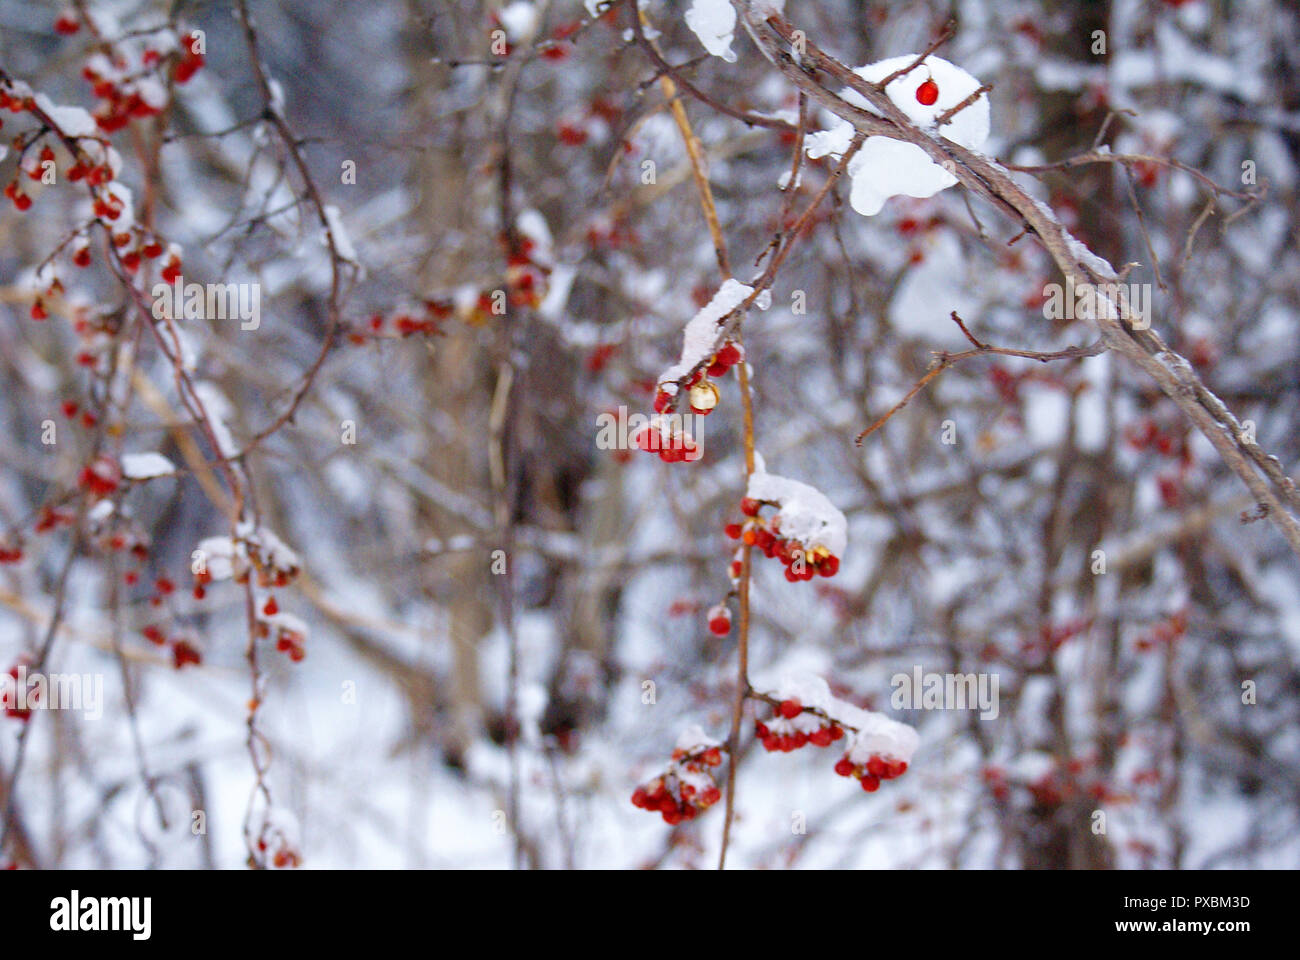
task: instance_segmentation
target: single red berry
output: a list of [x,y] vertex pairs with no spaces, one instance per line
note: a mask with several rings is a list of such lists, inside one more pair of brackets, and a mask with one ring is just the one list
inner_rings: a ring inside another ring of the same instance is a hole
[[746,497],[741,500],[740,505],[741,512],[747,516],[757,516],[761,505],[759,501]]
[[731,621],[729,616],[718,616],[710,619],[708,625],[711,632],[716,635],[721,636],[727,635],[730,631]]
[[927,79],[916,89],[916,98],[921,105],[930,106],[935,104],[939,95],[939,89],[937,83],[931,79]]
[[779,711],[782,717],[790,720],[802,712],[802,705],[798,699],[785,699],[779,706]]
[[853,773],[854,767],[852,763],[847,757],[843,757],[835,764],[834,769],[835,773],[843,777],[848,777]]
[[715,363],[723,365],[728,368],[737,364],[743,357],[741,349],[734,343],[728,341],[718,352],[714,359]]
[[863,790],[867,792],[875,792],[879,787],[880,783],[879,779],[873,776],[868,775],[862,777],[860,783]]
[[731,539],[738,539],[742,536],[743,530],[741,524],[731,523],[724,526],[724,531],[727,537]]

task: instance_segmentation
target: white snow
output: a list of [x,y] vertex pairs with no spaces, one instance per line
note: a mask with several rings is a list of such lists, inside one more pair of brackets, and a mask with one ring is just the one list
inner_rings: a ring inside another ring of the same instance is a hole
[[685,14],[686,25],[694,32],[708,52],[728,62],[735,62],[737,58],[731,48],[736,22],[736,11],[729,0],[695,0]]
[[[980,87],[979,80],[947,60],[931,55],[911,71],[888,83],[885,93],[913,123],[972,150],[981,150],[989,137],[990,113],[988,96],[984,94],[937,129],[934,124],[941,115],[964,101]],[[957,183],[957,178],[930,159],[920,146],[876,135],[867,139],[847,168],[852,181],[850,201],[855,210],[865,216],[875,215],[892,196],[929,197]],[[841,156],[855,135],[850,122],[837,118],[826,130],[808,136],[806,146],[809,157]],[[873,84],[916,61],[916,55],[902,55],[857,68],[854,73]],[[938,96],[934,105],[923,105],[916,97],[918,87],[929,79],[938,85]],[[840,93],[844,100],[866,110],[873,110],[862,96],[847,88]]]
[[124,477],[131,479],[140,480],[171,475],[175,473],[176,469],[174,465],[168,458],[156,452],[122,454],[121,465]]
[[708,304],[689,321],[684,332],[682,349],[679,362],[663,371],[659,378],[659,384],[671,384],[679,380],[698,365],[711,357],[715,351],[719,324],[753,293],[753,288],[731,278],[724,282]]
[[690,753],[720,745],[721,741],[707,735],[699,725],[691,725],[683,730],[676,743],[676,748]]
[[89,112],[80,107],[55,105],[45,94],[37,94],[34,98],[37,107],[44,111],[63,134],[75,138],[96,136],[98,132],[96,122]]
[[781,536],[798,541],[809,549],[824,545],[834,556],[842,558],[847,544],[847,522],[843,513],[819,490],[802,482],[768,473],[763,468],[750,475],[746,496],[757,500],[774,502],[779,505],[779,528]]
[[[781,700],[796,699],[803,707],[821,710],[829,717],[857,731],[849,730],[847,757],[855,764],[864,765],[874,755],[909,762],[919,744],[919,737],[915,729],[879,713],[863,709],[833,696],[827,683],[822,677],[808,674],[786,674],[770,694]],[[823,725],[819,717],[808,713],[803,713],[788,721],[778,718],[764,720],[769,729],[777,733],[799,730],[809,734]]]
[[533,3],[519,0],[510,4],[499,11],[498,16],[510,40],[514,42],[521,42],[530,39],[535,35],[538,25],[538,13]]
[[358,263],[357,254],[342,220],[341,215],[337,207],[333,205],[325,205],[322,210],[329,227],[329,232],[333,239],[334,247],[339,257],[350,263]]

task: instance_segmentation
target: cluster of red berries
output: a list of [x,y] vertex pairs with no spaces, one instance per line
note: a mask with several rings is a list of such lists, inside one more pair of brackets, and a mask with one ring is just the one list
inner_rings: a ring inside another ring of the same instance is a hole
[[1023,787],[1035,805],[1042,807],[1054,808],[1083,794],[1097,801],[1123,801],[1124,795],[1114,792],[1101,778],[1087,775],[1095,761],[1091,758],[1075,757],[1062,765],[1059,761],[1050,769],[1031,780],[1013,781],[1004,768],[994,765],[985,766],[980,777],[998,802],[1005,802],[1010,798],[1013,785]]
[[[277,869],[294,868],[299,867],[303,861],[299,852],[292,847],[282,835],[276,834],[276,848],[271,858],[272,865]],[[270,849],[270,845],[266,839],[260,838],[257,843],[258,852],[266,853]]]
[[867,792],[874,792],[879,788],[881,781],[895,779],[903,775],[908,769],[908,762],[874,754],[863,764],[856,764],[847,753],[835,764],[834,771],[841,776],[858,778],[862,789]]
[[[846,736],[844,729],[832,719],[805,710],[798,699],[785,699],[778,705],[776,715],[766,721],[756,721],[755,732],[767,752],[792,752],[810,744],[817,747],[826,747]],[[812,730],[802,729],[791,722],[802,715],[805,719],[802,726],[813,726]]]
[[[201,39],[198,33],[194,32],[184,39],[182,43],[183,53],[176,65],[174,73],[174,78],[177,84],[186,84],[205,64],[206,60]],[[151,51],[146,51],[145,55],[147,59]]]
[[261,611],[262,616],[269,619],[259,619],[257,623],[257,632],[260,637],[269,637],[273,629],[275,633],[277,651],[287,654],[291,662],[301,662],[305,657],[306,631],[295,619],[281,615],[277,600],[271,595],[262,606]]
[[5,196],[11,200],[17,210],[21,212],[27,211],[31,207],[33,202],[30,196],[23,192],[19,182],[16,179],[7,185],[4,190]]
[[1177,508],[1183,504],[1184,481],[1193,463],[1192,447],[1182,439],[1170,433],[1163,431],[1153,418],[1146,417],[1125,429],[1125,438],[1130,447],[1139,451],[1151,450],[1163,457],[1176,461],[1176,473],[1162,473],[1156,477],[1157,489],[1162,503],[1168,508]]
[[60,407],[61,411],[66,418],[71,420],[80,416],[80,424],[87,429],[93,429],[97,424],[100,418],[93,410],[81,408],[79,403],[73,400],[67,400],[62,402]]
[[1143,451],[1151,450],[1164,457],[1186,460],[1190,458],[1190,449],[1182,439],[1162,429],[1152,417],[1143,417],[1138,423],[1127,426],[1124,432],[1125,440],[1134,450]]
[[709,747],[692,752],[680,748],[674,751],[672,763],[664,774],[636,788],[630,799],[633,805],[648,812],[660,814],[665,822],[671,825],[691,820],[719,801],[721,794],[709,770],[722,764],[721,748],[717,746]]
[[681,462],[694,462],[702,457],[702,451],[698,443],[687,433],[678,426],[679,417],[669,415],[665,417],[657,416],[633,435],[631,443],[638,449],[657,454],[664,463]]
[[[685,382],[687,404],[691,412],[698,415],[708,415],[717,405],[719,398],[719,390],[707,377],[721,377],[744,359],[743,347],[729,340],[713,355],[708,363],[697,368]],[[664,413],[672,407],[677,394],[661,385],[656,394],[653,406],[655,413]]]
[[[174,669],[179,670],[189,664],[198,665],[203,661],[200,651],[186,639],[176,639],[170,642]],[[167,646],[169,642],[163,630],[155,624],[149,624],[142,628],[141,633],[150,643],[160,647]]]
[[762,507],[769,504],[747,497],[741,500],[740,510],[748,519],[741,523],[729,523],[724,529],[727,536],[757,548],[768,558],[778,558],[785,566],[785,578],[791,582],[812,580],[815,576],[832,577],[839,571],[840,561],[823,545],[806,545],[794,539],[780,537],[779,515],[773,515],[765,521],[760,515]]
[[75,516],[69,509],[53,507],[48,504],[43,504],[39,511],[33,527],[35,533],[42,534],[55,530],[62,526],[68,526],[75,522]]
[[413,311],[406,310],[400,311],[389,317],[377,312],[369,318],[364,327],[354,327],[348,334],[348,341],[356,345],[361,345],[371,340],[398,338],[404,339],[415,335],[434,336],[443,336],[442,322],[454,313],[454,307],[450,302],[430,299],[425,301],[422,316]]
[[82,470],[78,479],[78,485],[85,490],[93,499],[100,499],[111,495],[120,485],[122,478],[121,466],[116,459],[106,454],[100,454],[91,460]]

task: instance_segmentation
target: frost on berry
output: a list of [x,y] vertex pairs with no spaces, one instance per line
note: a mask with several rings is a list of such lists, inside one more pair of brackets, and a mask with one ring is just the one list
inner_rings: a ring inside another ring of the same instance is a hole
[[767,473],[761,465],[750,477],[746,497],[741,500],[739,507],[745,521],[726,525],[725,533],[762,552],[765,557],[779,559],[785,567],[785,576],[788,581],[811,580],[816,576],[831,577],[837,573],[847,540],[847,522],[843,514],[819,491],[804,483]]
[[648,812],[660,814],[665,823],[672,825],[691,820],[719,801],[721,794],[711,771],[722,764],[722,743],[707,736],[699,726],[690,726],[679,737],[671,759],[663,772],[637,786],[630,799],[633,805]]
[[833,696],[826,681],[819,676],[785,676],[773,690],[763,695],[764,700],[775,704],[772,714],[756,721],[755,734],[766,751],[789,753],[807,746],[827,747],[842,740],[846,741],[845,751],[833,767],[840,776],[858,778],[864,791],[874,792],[882,781],[894,779],[904,774],[919,742],[915,729],[880,714],[863,709]]
[[723,604],[718,604],[711,608],[707,614],[708,627],[713,634],[720,636],[726,636],[731,630],[731,615],[729,609]]

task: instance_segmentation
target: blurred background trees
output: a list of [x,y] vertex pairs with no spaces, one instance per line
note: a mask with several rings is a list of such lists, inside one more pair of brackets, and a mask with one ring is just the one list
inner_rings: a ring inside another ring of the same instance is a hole
[[[731,545],[721,533],[744,489],[738,391],[729,379],[695,465],[596,448],[599,414],[649,409],[658,372],[678,354],[681,327],[720,283],[681,138],[623,0],[594,20],[581,0],[517,5],[481,0],[252,3],[261,57],[318,191],[338,211],[359,263],[342,265],[341,328],[294,417],[234,463],[257,519],[298,553],[303,571],[277,602],[310,627],[301,664],[261,640],[253,754],[265,760],[267,793],[251,797],[246,593],[226,582],[192,598],[191,553],[230,524],[186,459],[182,438],[219,457],[179,404],[174,372],[96,238],[89,270],[55,259],[66,293],[41,323],[30,318],[37,269],[88,214],[74,184],[32,185],[33,209],[0,214],[1,523],[23,558],[0,566],[0,669],[40,651],[73,550],[48,670],[104,675],[104,716],[50,711],[0,726],[0,798],[6,800],[22,727],[31,730],[4,859],[26,866],[239,866],[264,821],[312,866],[704,866],[716,861],[721,815],[669,828],[626,802],[690,723],[725,736],[734,674],[734,639],[709,635],[703,612],[726,595]],[[1109,355],[1047,364],[990,355],[955,364],[859,448],[852,440],[924,375],[935,351],[967,347],[951,310],[986,344],[1052,351],[1093,341],[1090,322],[1043,318],[1050,262],[1010,221],[957,188],[859,217],[838,185],[778,276],[771,308],[745,323],[759,447],[771,469],[818,486],[850,517],[850,545],[836,579],[791,585],[760,564],[755,576],[751,676],[817,671],[845,698],[917,725],[923,743],[908,777],[869,797],[833,775],[823,755],[768,756],[743,737],[731,862],[738,866],[1162,867],[1297,866],[1300,783],[1297,560],[1239,484],[1152,383]],[[1097,252],[1153,290],[1153,324],[1289,469],[1296,463],[1300,17],[1280,0],[1041,2],[788,0],[787,13],[816,43],[852,65],[924,49],[951,19],[957,33],[938,53],[993,86],[993,156],[1024,167],[1053,164],[1104,145],[1187,165],[1094,163],[1016,176]],[[186,321],[195,375],[225,396],[237,448],[276,421],[327,339],[333,261],[292,149],[269,125],[237,4],[86,1],[70,7],[84,27],[68,37],[51,29],[63,6],[0,1],[0,69],[60,104],[96,104],[82,68],[96,51],[139,52],[158,27],[204,31],[207,65],[166,106],[111,135],[141,222],[183,248],[186,281],[260,284],[263,322]],[[791,167],[792,132],[748,125],[686,95],[739,278],[824,183],[832,161],[808,161],[792,202],[778,184]],[[183,468],[177,476],[123,485],[111,501],[149,543],[137,584],[123,579],[130,564],[67,527],[36,533],[43,506],[77,507],[79,469],[99,452],[159,451]],[[683,21],[685,1],[644,4],[664,57],[714,100],[746,113],[797,116],[796,94],[738,31],[735,64],[708,56]],[[890,677],[923,669],[998,676],[1000,713],[891,710]],[[87,370],[74,324],[85,311],[117,318],[110,363]],[[182,668],[141,634],[152,623],[201,650],[202,663]],[[25,115],[4,113],[6,138],[37,128]],[[60,410],[68,400],[97,418],[90,427]],[[0,178],[22,177],[12,142]],[[158,577],[180,586],[155,607]]]

